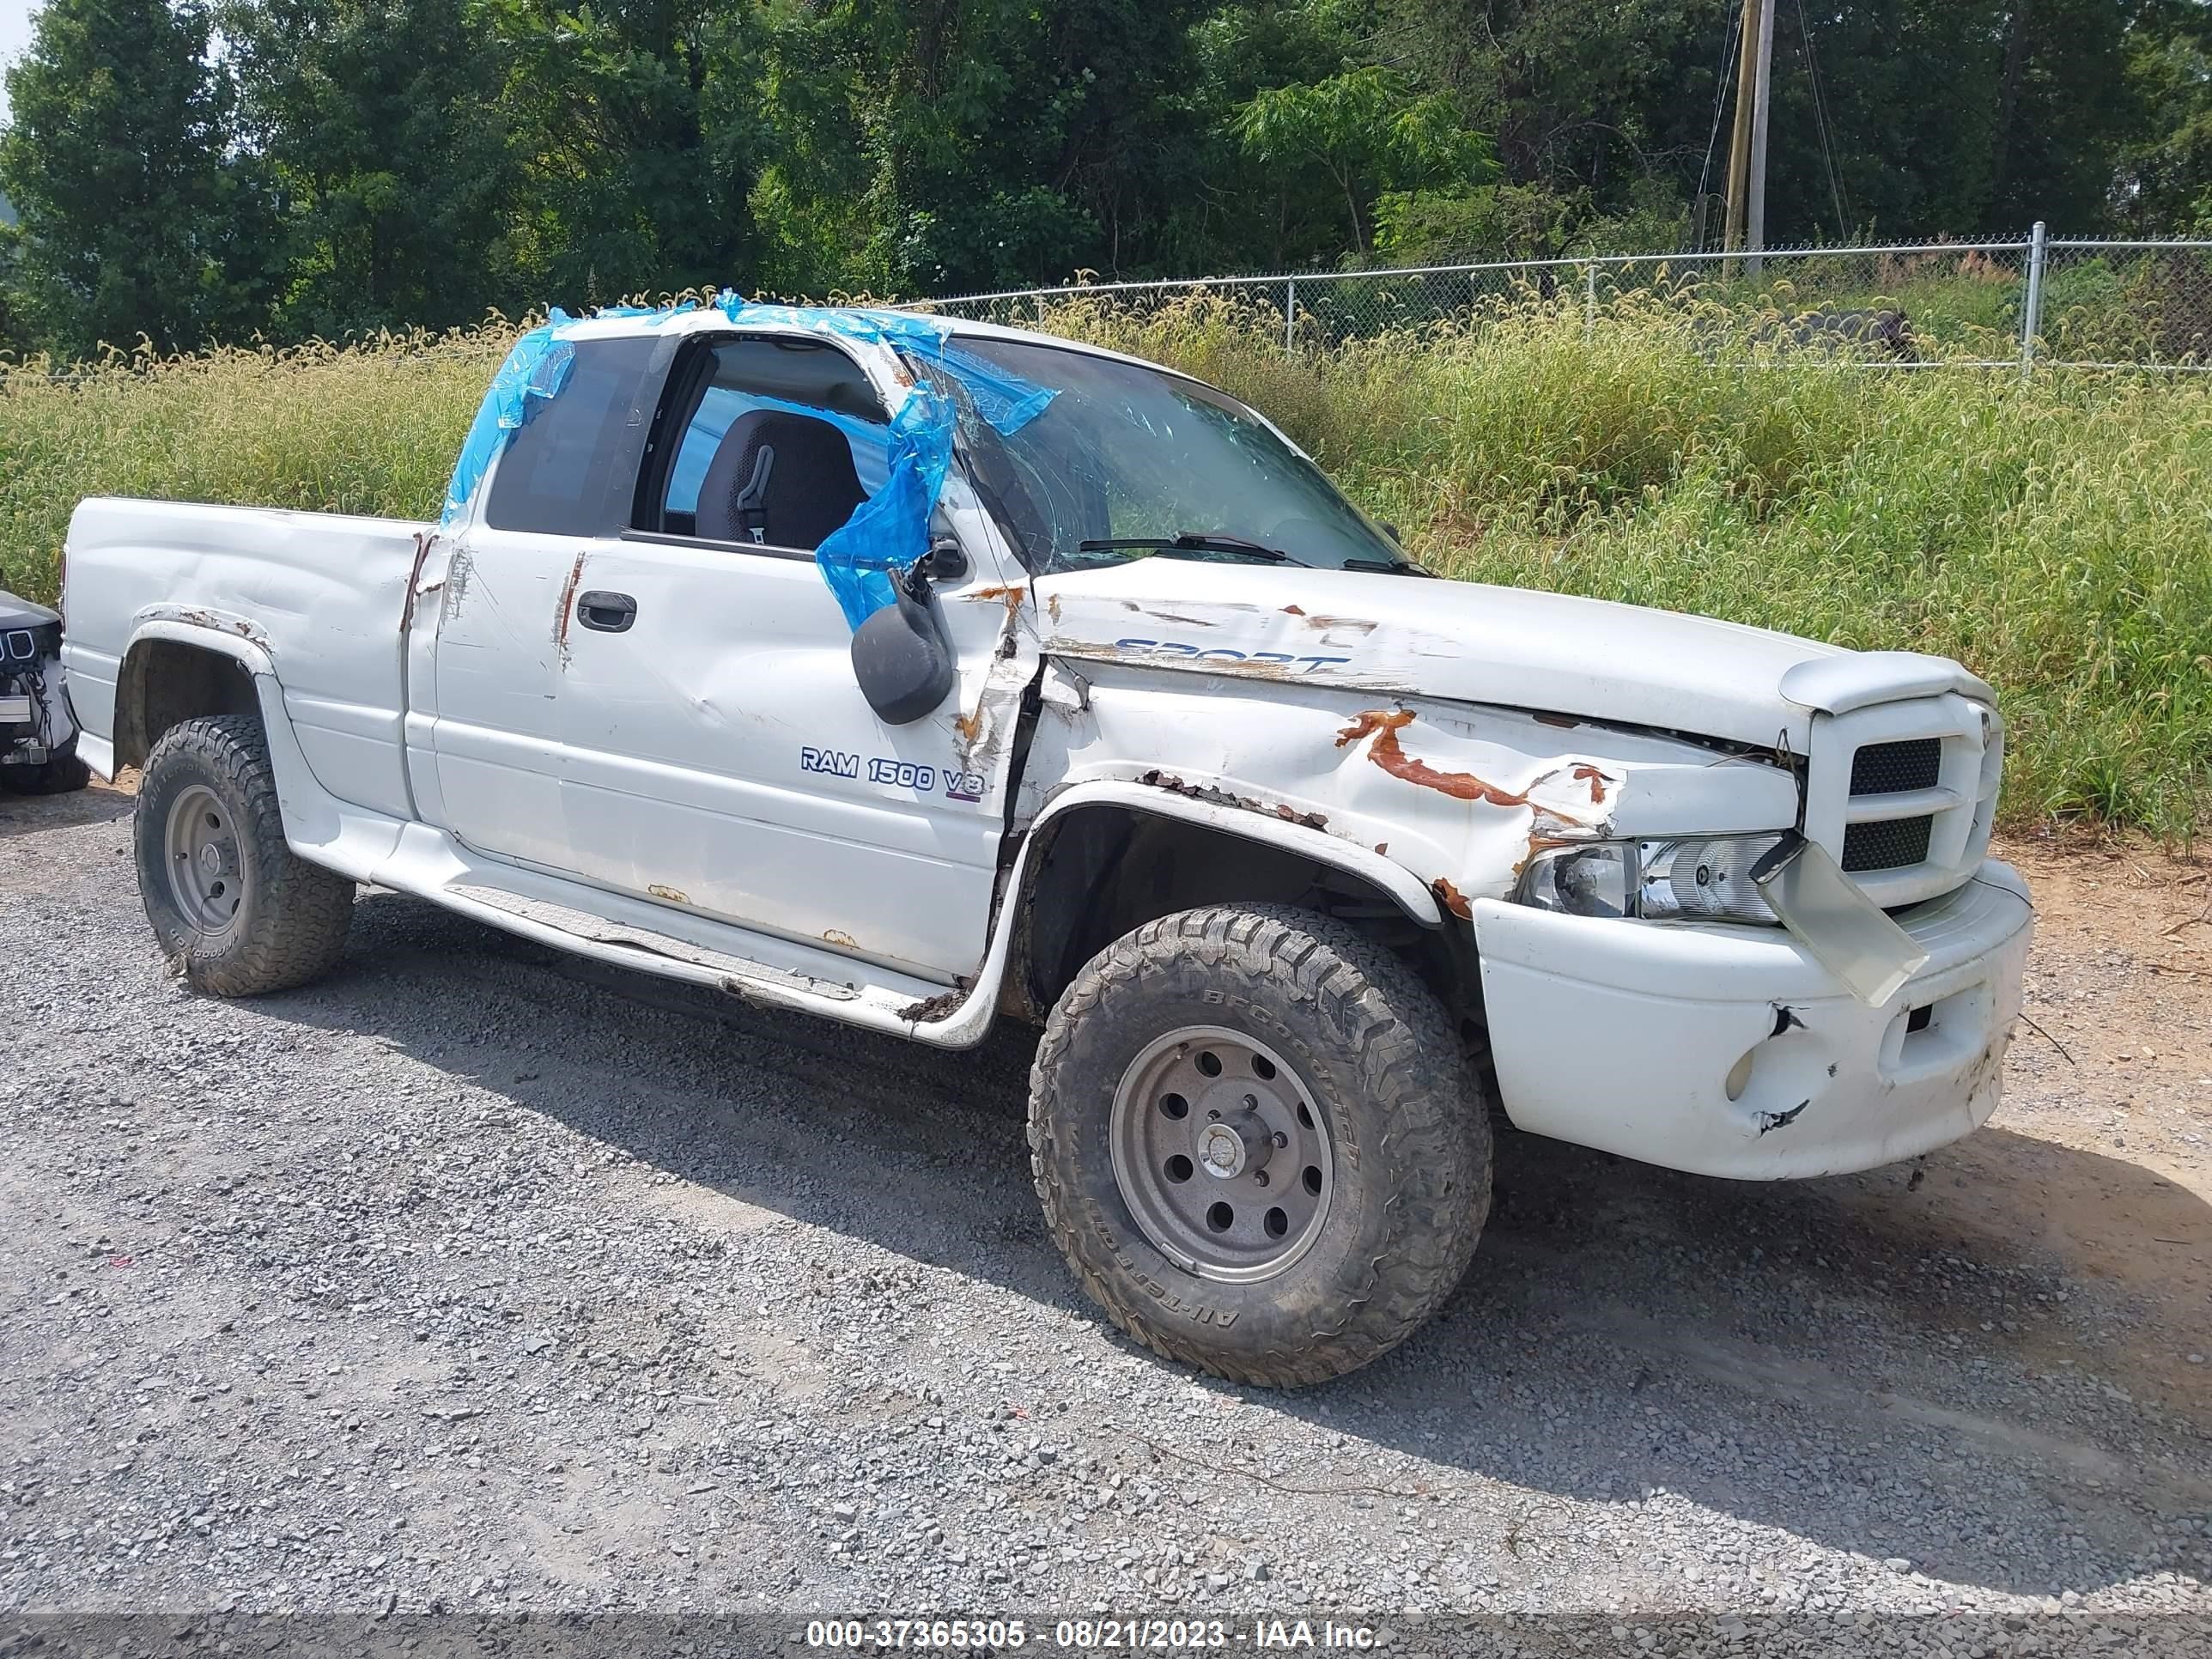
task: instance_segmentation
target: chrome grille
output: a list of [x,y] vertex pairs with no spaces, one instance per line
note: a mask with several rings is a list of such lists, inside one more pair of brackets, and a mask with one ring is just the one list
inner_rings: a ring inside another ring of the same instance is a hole
[[[1931,789],[1939,784],[1942,752],[1942,738],[1929,738],[1866,744],[1856,750],[1852,763],[1850,794],[1857,797]],[[1844,868],[1853,867],[1848,861],[1848,839]],[[1863,867],[1890,867],[1887,865]]]
[[1929,815],[1917,817],[1851,823],[1846,826],[1839,865],[1847,872],[1893,870],[1918,865],[1927,860],[1934,819]]

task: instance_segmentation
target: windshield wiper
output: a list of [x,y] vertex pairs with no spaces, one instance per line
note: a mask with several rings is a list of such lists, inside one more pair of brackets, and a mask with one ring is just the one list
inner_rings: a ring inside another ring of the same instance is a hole
[[1386,559],[1352,557],[1343,561],[1341,568],[1347,570],[1398,574],[1433,579],[1437,574],[1408,559]]
[[1080,540],[1077,550],[1087,552],[1139,550],[1164,552],[1219,552],[1255,558],[1271,563],[1296,562],[1286,552],[1245,538],[1226,535],[1185,531],[1171,538],[1115,538]]

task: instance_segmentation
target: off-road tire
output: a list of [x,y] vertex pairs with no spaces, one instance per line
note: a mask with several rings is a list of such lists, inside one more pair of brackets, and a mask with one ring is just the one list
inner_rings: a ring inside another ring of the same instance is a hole
[[[1159,1354],[1240,1382],[1285,1388],[1320,1383],[1370,1363],[1403,1340],[1438,1309],[1466,1272],[1487,1212],[1492,1176],[1489,1107],[1446,1011],[1407,965],[1349,924],[1290,906],[1251,905],[1190,909],[1150,923],[1109,946],[1084,968],[1052,1010],[1033,1069],[1029,1131],[1033,1174],[1050,1232],[1086,1290],[1122,1329]],[[1271,1279],[1232,1283],[1197,1276],[1165,1256],[1139,1229],[1114,1174],[1109,1139],[1113,1100],[1131,1060],[1168,1030],[1200,1024],[1245,1031],[1278,1052],[1310,1082],[1331,1139],[1337,1176],[1322,1230],[1305,1253]]]
[[76,752],[74,738],[36,766],[0,766],[0,785],[15,793],[28,796],[41,796],[77,792],[88,787],[90,780],[89,766]]
[[[142,902],[158,942],[197,990],[227,997],[250,996],[296,988],[325,974],[339,961],[346,940],[356,891],[354,882],[301,860],[288,848],[265,738],[257,718],[244,714],[189,719],[168,729],[146,760],[136,802],[134,842]],[[231,815],[247,891],[236,916],[221,933],[204,933],[179,909],[167,878],[165,836],[169,805],[179,793],[197,784],[211,791]]]

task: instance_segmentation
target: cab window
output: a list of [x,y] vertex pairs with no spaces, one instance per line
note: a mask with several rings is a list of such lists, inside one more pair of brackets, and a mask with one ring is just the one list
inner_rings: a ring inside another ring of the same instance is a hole
[[665,356],[656,362],[656,341],[646,337],[576,342],[574,365],[558,396],[535,407],[530,419],[513,437],[493,471],[483,509],[484,521],[495,529],[580,537],[617,534],[629,519],[641,442],[665,371]]
[[750,336],[714,342],[679,362],[671,385],[684,387],[672,406],[682,411],[679,431],[643,528],[726,544],[811,551],[883,484],[888,471],[889,432],[886,411],[857,363],[833,344],[811,341]]

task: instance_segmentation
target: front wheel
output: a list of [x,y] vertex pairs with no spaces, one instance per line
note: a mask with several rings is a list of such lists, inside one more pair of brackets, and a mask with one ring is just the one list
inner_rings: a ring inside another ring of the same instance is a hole
[[327,971],[342,955],[355,896],[355,883],[301,859],[288,848],[265,738],[252,715],[187,719],[164,732],[146,761],[136,804],[133,838],[142,901],[157,940],[196,988],[222,996],[253,995],[297,987]]
[[1086,1288],[1121,1328],[1157,1352],[1236,1381],[1280,1387],[1316,1383],[1364,1365],[1405,1339],[1438,1308],[1466,1270],[1489,1206],[1491,1149],[1487,1106],[1444,1009],[1404,963],[1346,923],[1290,907],[1249,906],[1190,910],[1147,924],[1086,965],[1052,1012],[1035,1066],[1029,1131],[1034,1176],[1052,1234]]

